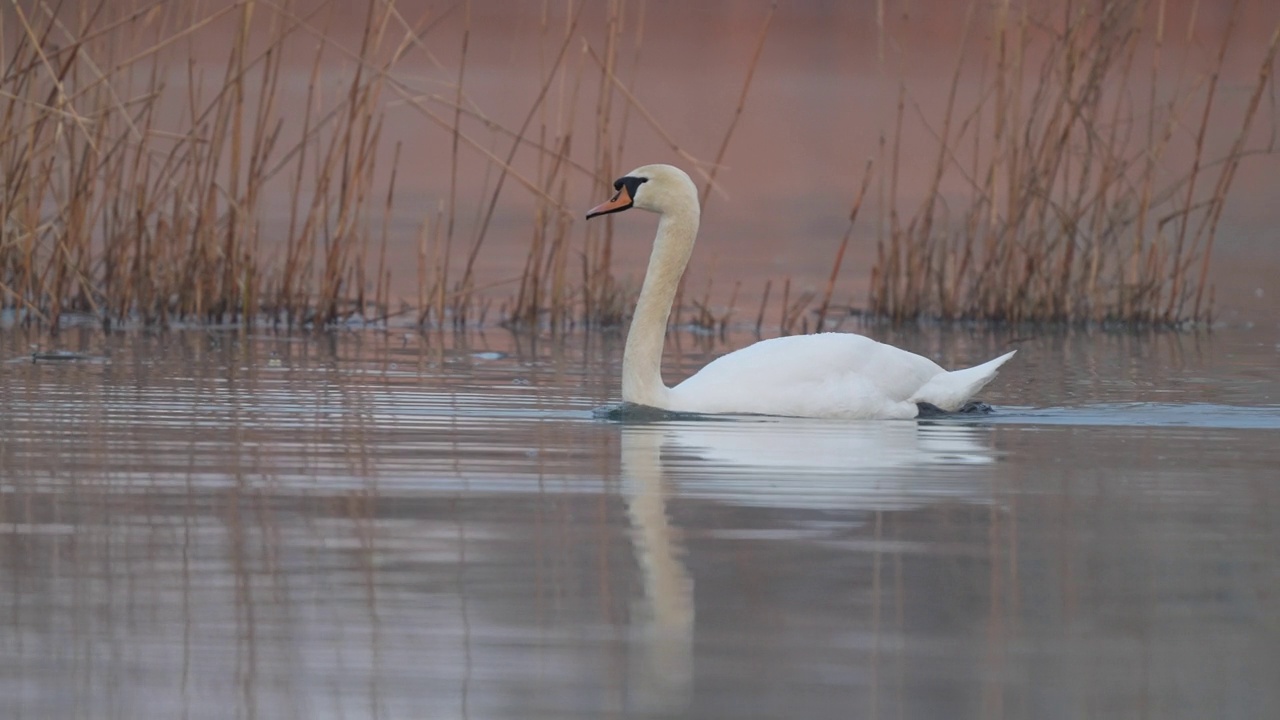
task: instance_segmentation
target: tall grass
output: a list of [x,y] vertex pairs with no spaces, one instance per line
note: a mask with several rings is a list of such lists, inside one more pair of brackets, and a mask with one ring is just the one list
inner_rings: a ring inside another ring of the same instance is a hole
[[[389,15],[382,3],[369,4],[356,67],[343,94],[323,100],[317,86],[325,43],[317,49],[303,116],[289,127],[278,103],[285,41],[310,27],[320,13],[299,17],[290,4],[231,3],[206,15],[192,14],[185,4],[157,2],[123,14],[106,0],[69,10],[43,2],[11,3],[0,89],[0,223],[0,306],[23,310],[27,319],[56,323],[65,312],[88,313],[103,320],[238,322],[261,317],[290,323],[333,322],[350,313],[386,314],[388,299],[380,262],[371,268],[369,218],[379,211],[375,194],[384,75],[402,49],[385,47]],[[211,27],[229,24],[232,41],[215,76],[195,60],[197,36]],[[266,196],[271,193],[288,198],[289,228],[283,243],[261,238]],[[175,126],[161,117],[181,115]]]
[[[0,89],[0,312],[55,326],[69,312],[111,323],[278,323],[292,327],[390,321],[464,329],[496,319],[512,328],[600,327],[623,324],[635,298],[635,271],[616,268],[612,216],[584,225],[580,213],[632,164],[627,153],[638,130],[654,138],[699,182],[702,203],[708,204],[749,99],[777,6],[764,6],[731,114],[701,121],[723,130],[704,161],[635,91],[647,63],[644,3],[543,0],[535,35],[540,73],[533,97],[507,125],[494,119],[472,94],[476,29],[471,0],[408,19],[393,2],[367,3],[351,46],[334,39],[343,5],[231,0],[209,6],[159,0],[124,9],[108,0],[69,5],[13,0],[5,4]],[[918,318],[1171,323],[1207,317],[1213,306],[1207,271],[1224,204],[1271,82],[1277,39],[1262,50],[1235,141],[1219,156],[1206,140],[1208,128],[1223,123],[1220,77],[1239,12],[1215,43],[1216,67],[1169,90],[1165,0],[1074,2],[1036,17],[1027,5],[1005,0],[991,7],[974,2],[943,112],[923,123],[937,140],[923,197],[908,197],[899,178],[916,108],[907,83],[898,89],[897,121],[874,168],[869,163],[825,284],[817,289],[791,276],[768,280],[753,319],[759,334],[771,316],[782,334],[839,327],[840,272],[865,200],[884,216],[871,281],[871,313],[900,321]],[[679,294],[673,322],[722,333],[736,317],[744,283],[718,280]],[[516,196],[531,209],[516,277],[496,278],[483,267],[514,244],[491,238],[499,210]],[[397,241],[398,181],[409,167],[447,180],[447,192],[414,209],[417,242]],[[423,168],[421,149],[387,139],[387,111],[409,111],[448,148]],[[399,67],[411,52],[436,64],[440,81],[431,91]],[[430,31],[446,18],[459,30],[442,62]],[[417,279],[411,298],[391,298],[396,276]],[[880,2],[881,57],[892,43]],[[210,61],[210,37],[232,39]],[[477,166],[483,170],[480,190],[465,184]],[[976,92],[966,84],[977,66],[983,78]]]
[[[937,140],[931,182],[914,213],[899,214],[906,201],[895,182],[909,103],[908,89],[900,91],[895,134],[888,145],[890,209],[879,240],[870,293],[871,313],[900,321],[925,317],[1010,322],[1106,322],[1172,324],[1210,319],[1213,293],[1207,272],[1220,219],[1240,160],[1254,150],[1247,145],[1265,92],[1270,90],[1280,28],[1255,58],[1257,71],[1244,112],[1230,117],[1221,106],[1220,77],[1241,16],[1239,0],[1232,3],[1224,30],[1214,41],[1212,64],[1202,77],[1181,78],[1166,54],[1169,9],[1164,0],[1120,0],[1062,4],[1038,17],[1028,5],[1003,1],[987,14],[976,3],[970,9],[944,112],[929,125]],[[1213,155],[1205,140],[1211,125],[1234,122],[1235,135],[1224,155]],[[961,89],[962,72],[979,52],[983,81],[977,91]],[[946,183],[963,185],[965,192],[946,192]],[[975,52],[977,35],[991,38]],[[1194,12],[1185,32],[1193,33]]]

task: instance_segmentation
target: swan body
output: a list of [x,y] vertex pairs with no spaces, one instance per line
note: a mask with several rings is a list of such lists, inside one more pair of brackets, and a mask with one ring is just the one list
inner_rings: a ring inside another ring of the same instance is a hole
[[996,376],[996,372],[1016,351],[968,369],[948,371],[927,358],[853,333],[826,333],[768,339],[720,357],[675,387],[667,388],[661,378],[661,360],[668,318],[680,278],[688,263],[697,234],[700,215],[696,186],[684,172],[670,165],[646,165],[615,181],[616,196],[588,212],[587,218],[637,207],[660,214],[653,249],[623,354],[622,400],[672,411],[714,414],[757,414],[803,417],[908,419],[916,417],[923,402],[951,412],[959,409]]

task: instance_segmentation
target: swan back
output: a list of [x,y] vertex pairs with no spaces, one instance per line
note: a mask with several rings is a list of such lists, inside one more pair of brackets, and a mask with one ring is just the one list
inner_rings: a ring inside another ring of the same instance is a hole
[[667,399],[670,410],[716,414],[757,414],[805,417],[909,419],[918,416],[917,403],[929,403],[949,412],[957,410],[995,377],[997,369],[1015,353],[1010,353],[972,368],[948,372],[928,358],[848,332],[767,339],[717,359],[671,390]]
[[715,360],[671,390],[671,400],[677,410],[704,413],[742,413],[804,417],[879,418],[913,418],[917,412],[916,404],[907,398],[944,370],[931,360],[853,333],[825,333],[816,335],[789,336],[761,341]]

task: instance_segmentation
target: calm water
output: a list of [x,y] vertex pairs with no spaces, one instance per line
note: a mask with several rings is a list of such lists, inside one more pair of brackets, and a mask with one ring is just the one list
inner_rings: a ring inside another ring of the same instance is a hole
[[[1064,334],[1017,338],[958,333],[876,334],[955,365],[983,359],[1012,344],[1023,349],[985,396],[1000,412],[979,421],[845,423],[773,419],[623,424],[592,419],[591,409],[616,400],[619,338],[515,339],[501,331],[463,337],[371,332],[293,338],[231,332],[65,333],[56,346],[88,354],[80,361],[31,362],[28,335],[0,332],[0,718],[962,718],[1271,718],[1280,710],[1280,331],[1256,328],[1203,335]],[[725,349],[683,335],[669,356],[669,381]]]

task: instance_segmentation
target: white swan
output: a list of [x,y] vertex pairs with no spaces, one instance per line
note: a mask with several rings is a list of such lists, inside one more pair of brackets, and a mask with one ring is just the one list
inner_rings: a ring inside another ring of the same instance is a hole
[[801,417],[915,419],[925,402],[946,411],[958,410],[995,376],[997,369],[1017,351],[968,369],[949,372],[925,357],[856,334],[836,333],[784,337],[762,341],[718,358],[672,389],[665,386],[661,377],[661,362],[668,319],[680,279],[690,258],[699,226],[700,210],[696,187],[687,174],[672,165],[641,166],[615,182],[616,196],[586,213],[588,218],[636,207],[660,214],[654,245],[625,346],[623,362],[622,400],[671,411],[713,414],[757,414]]

